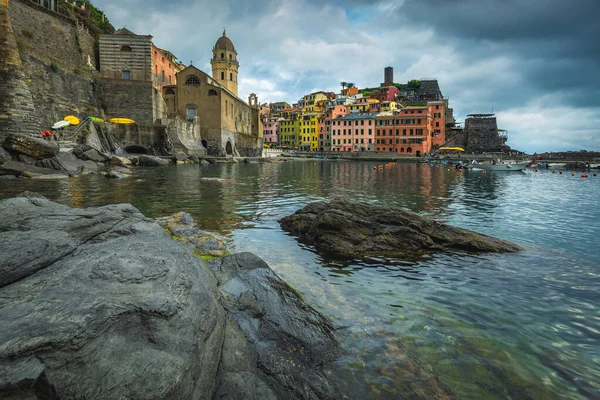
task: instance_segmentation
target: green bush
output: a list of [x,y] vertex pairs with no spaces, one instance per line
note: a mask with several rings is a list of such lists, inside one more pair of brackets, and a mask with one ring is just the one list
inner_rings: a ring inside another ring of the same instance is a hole
[[50,65],[52,70],[56,73],[58,73],[59,69],[58,64],[54,61],[52,61]]

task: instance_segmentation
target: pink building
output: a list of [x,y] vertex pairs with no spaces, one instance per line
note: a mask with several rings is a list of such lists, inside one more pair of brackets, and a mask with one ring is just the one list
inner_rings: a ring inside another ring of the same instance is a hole
[[338,117],[332,120],[331,131],[332,129],[332,151],[342,151],[346,152],[353,151],[374,151],[375,125],[375,115],[371,114],[354,114],[356,113]]
[[389,86],[387,87],[382,87],[377,89],[371,93],[370,98],[379,100],[381,104],[381,102],[390,101],[394,101],[396,98],[396,96],[400,96],[400,90],[395,86]]
[[348,108],[343,105],[335,105],[337,106],[328,107],[320,120],[323,120],[323,131],[321,131],[321,124],[319,124],[319,148],[326,151],[331,149],[332,145],[332,120],[341,116],[348,115]]
[[280,117],[273,117],[263,116],[263,131],[264,143],[275,143],[279,144],[279,121],[285,119]]

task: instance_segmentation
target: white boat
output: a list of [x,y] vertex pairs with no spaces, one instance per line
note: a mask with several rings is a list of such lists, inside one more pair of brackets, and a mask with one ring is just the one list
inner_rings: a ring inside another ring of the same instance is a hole
[[498,171],[520,171],[524,170],[529,163],[529,161],[517,160],[510,160],[488,160],[476,163],[469,164],[469,168],[475,170]]
[[588,164],[588,168],[591,169],[600,169],[600,163],[590,163],[592,164]]
[[59,121],[52,126],[52,129],[60,129],[65,127],[71,125],[71,123],[70,121],[66,121],[62,120],[64,121]]
[[547,163],[547,168],[552,169],[563,169],[567,167],[567,163]]

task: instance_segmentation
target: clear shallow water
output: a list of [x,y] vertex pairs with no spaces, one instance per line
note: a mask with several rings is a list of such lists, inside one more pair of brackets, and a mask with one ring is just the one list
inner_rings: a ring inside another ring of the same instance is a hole
[[[58,181],[0,180],[0,197],[9,197],[26,190],[35,190],[54,200],[79,208],[129,201],[148,216],[157,217],[184,210],[190,212],[202,227],[228,236],[238,251],[254,251],[337,326],[343,345],[343,356],[327,369],[329,374],[358,399],[419,398],[499,399],[503,398],[568,399],[600,398],[600,253],[598,249],[600,177],[586,179],[549,173],[458,173],[441,166],[399,164],[381,173],[372,171],[372,163],[317,161],[298,161],[276,164],[189,166],[135,170],[136,178],[113,181],[97,175]],[[526,251],[509,255],[438,255],[413,263],[393,259],[339,260],[325,258],[280,230],[277,220],[312,201],[340,196],[407,208],[459,226],[519,243]]]

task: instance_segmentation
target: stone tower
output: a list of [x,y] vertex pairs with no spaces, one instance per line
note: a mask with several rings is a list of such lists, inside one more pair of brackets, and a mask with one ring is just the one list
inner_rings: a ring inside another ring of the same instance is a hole
[[393,68],[390,66],[389,66],[384,69],[384,85],[391,85],[394,83],[393,80]]
[[27,135],[39,135],[39,124],[35,114],[32,96],[23,73],[19,52],[13,32],[9,12],[7,0],[0,0],[0,146],[8,135],[13,133]]
[[212,77],[236,96],[238,96],[238,73],[239,63],[237,60],[237,54],[231,40],[226,36],[226,32],[224,31],[222,36],[217,41],[213,49],[213,58],[211,59],[212,73]]

